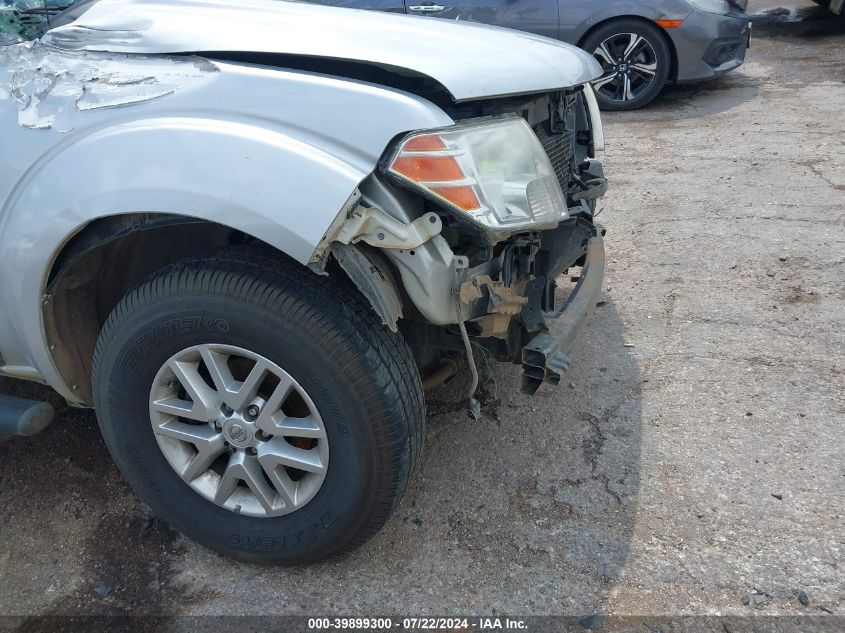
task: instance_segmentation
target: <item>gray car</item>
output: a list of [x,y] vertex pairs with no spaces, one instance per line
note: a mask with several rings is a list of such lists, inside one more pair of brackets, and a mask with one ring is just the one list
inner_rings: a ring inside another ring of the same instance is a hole
[[604,75],[594,84],[601,108],[612,110],[629,110],[644,106],[655,98],[667,82],[694,82],[721,75],[742,65],[750,37],[750,23],[746,12],[747,0],[366,0],[314,0],[321,4],[478,22],[525,31],[575,44],[592,53],[603,67]]

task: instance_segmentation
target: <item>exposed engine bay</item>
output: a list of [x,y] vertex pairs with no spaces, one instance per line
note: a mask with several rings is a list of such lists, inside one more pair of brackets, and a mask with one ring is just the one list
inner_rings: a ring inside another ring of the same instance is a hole
[[[601,163],[590,158],[595,152],[586,101],[581,88],[543,95],[484,101],[458,105],[446,110],[456,121],[517,114],[530,125],[549,158],[566,199],[567,215],[553,228],[516,233],[499,240],[455,214],[442,211],[437,204],[424,200],[422,212],[436,214],[442,227],[432,242],[443,241],[439,254],[441,261],[449,267],[456,261],[451,290],[445,297],[427,297],[427,303],[406,300],[400,328],[415,352],[423,375],[451,376],[443,367],[454,365],[452,357],[467,351],[462,328],[473,342],[497,359],[524,365],[523,389],[532,394],[544,380],[555,384],[569,363],[564,354],[535,344],[536,350],[525,347],[554,328],[549,318],[563,311],[556,304],[556,292],[564,274],[572,267],[585,267],[590,242],[605,231],[594,223],[595,201],[607,191]],[[428,257],[425,244],[415,249],[384,250],[373,254],[373,260],[388,259],[397,267],[407,289],[414,286],[404,268],[411,259]],[[384,190],[371,185],[362,189],[364,203],[379,201]],[[424,270],[437,270],[437,266],[428,262]],[[440,315],[434,306],[444,304]],[[384,265],[386,276],[391,266]]]

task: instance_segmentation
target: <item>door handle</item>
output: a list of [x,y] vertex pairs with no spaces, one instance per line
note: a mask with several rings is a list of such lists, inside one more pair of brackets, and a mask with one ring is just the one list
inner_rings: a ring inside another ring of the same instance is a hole
[[426,13],[432,13],[445,11],[447,7],[446,6],[430,3],[426,3],[428,4],[408,6],[409,11],[414,11]]

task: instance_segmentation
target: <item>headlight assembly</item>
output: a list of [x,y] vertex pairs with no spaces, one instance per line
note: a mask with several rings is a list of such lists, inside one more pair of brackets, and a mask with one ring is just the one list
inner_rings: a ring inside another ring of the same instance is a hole
[[567,216],[565,198],[551,164],[541,144],[525,120],[514,115],[467,122],[438,130],[414,133],[403,139],[387,162],[387,171],[405,183],[450,208],[460,217],[476,223],[495,235],[554,226]]

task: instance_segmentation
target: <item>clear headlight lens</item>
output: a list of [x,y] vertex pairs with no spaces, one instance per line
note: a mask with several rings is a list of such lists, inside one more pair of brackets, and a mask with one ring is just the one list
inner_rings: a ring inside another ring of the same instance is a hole
[[744,11],[747,4],[747,0],[688,0],[691,5],[703,11],[719,14],[727,14],[740,10]]
[[405,138],[390,158],[387,169],[390,173],[454,210],[463,217],[479,224],[492,233],[512,233],[517,231],[553,226],[567,217],[565,198],[551,164],[541,144],[525,120],[516,115],[459,124],[439,130],[416,133]]

